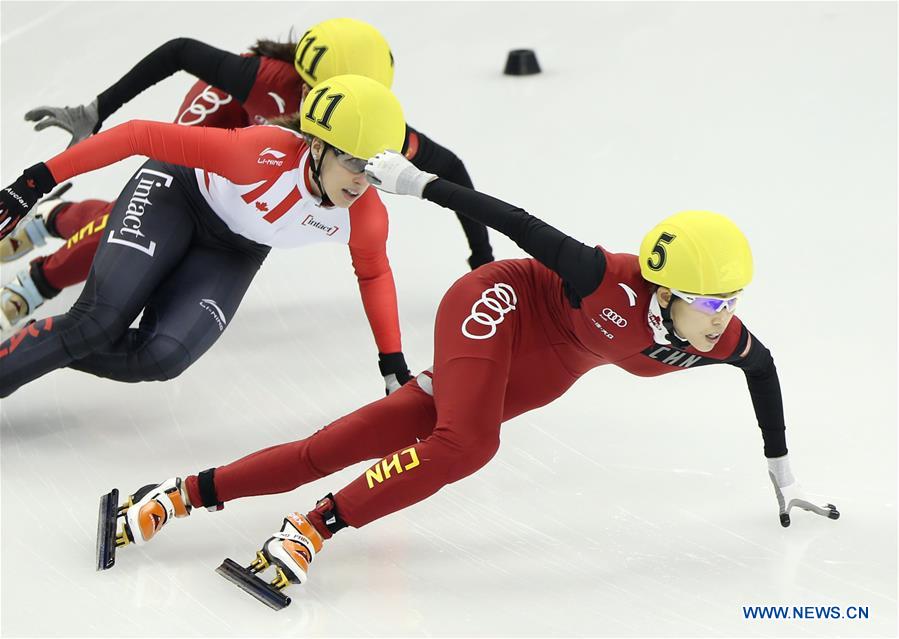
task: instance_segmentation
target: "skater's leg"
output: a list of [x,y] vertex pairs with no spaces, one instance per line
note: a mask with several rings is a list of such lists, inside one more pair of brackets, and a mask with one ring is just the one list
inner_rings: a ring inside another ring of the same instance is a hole
[[88,228],[91,223],[96,225],[112,211],[116,201],[111,201],[96,199],[89,199],[76,202],[63,201],[49,213],[47,220],[48,229],[54,236],[69,240],[73,238],[81,239],[90,232]]
[[87,283],[79,299],[68,313],[30,325],[0,345],[0,397],[5,397],[27,382],[84,357],[118,339],[141,310],[153,291],[182,258],[190,244],[194,229],[193,219],[186,207],[188,201],[180,183],[167,173],[168,166],[150,161],[146,163],[127,184],[111,216]]
[[[395,449],[358,478],[334,495],[334,502],[342,520],[351,526],[358,527],[427,498],[444,486],[468,476],[486,464],[495,454],[499,445],[506,389],[520,318],[517,296],[511,287],[497,288],[494,281],[482,275],[487,272],[482,269],[463,277],[451,287],[440,304],[435,323],[435,359],[433,385],[436,419],[434,431],[420,442]],[[474,307],[485,295],[493,300],[489,305],[495,314],[489,337],[473,338],[476,329],[462,330]],[[313,523],[318,523],[314,511],[308,515]]]
[[[386,451],[411,444],[429,434],[434,424],[433,398],[413,380],[394,393],[332,423],[306,439],[261,450],[230,464],[189,476],[183,481],[177,477],[141,488],[119,505],[118,491],[111,492],[101,500],[101,522],[97,549],[98,569],[108,569],[114,564],[116,547],[130,543],[143,543],[153,538],[169,520],[189,515],[193,507],[215,508],[238,497],[285,492],[357,462],[382,456]],[[305,530],[307,538],[319,535],[301,515],[296,515],[294,523]]]
[[[20,241],[12,234],[0,242],[0,254],[10,258],[17,257],[46,242],[37,240],[53,235],[59,236],[54,223],[60,224],[66,227],[75,221],[88,220],[86,224],[72,233],[65,244],[52,254],[38,257],[32,260],[27,270],[21,271],[15,280],[5,285],[2,290],[2,308],[0,312],[0,327],[9,330],[29,319],[45,301],[56,297],[64,288],[85,281],[108,218],[113,203],[99,200],[89,200],[77,203],[65,202],[55,199],[45,204],[54,205],[47,214],[37,216],[28,224],[39,230],[25,229],[29,242]],[[47,206],[43,203],[38,205],[39,209]]]
[[[527,281],[495,279],[503,276],[497,268],[488,265],[463,277],[448,291],[440,305],[435,324],[435,359],[433,386],[436,414],[436,425],[432,434],[416,444],[394,450],[333,497],[334,508],[345,524],[358,527],[431,496],[443,486],[466,477],[484,466],[496,454],[500,439],[500,425],[506,419],[545,404],[564,393],[577,378],[564,369],[536,322]],[[331,530],[322,525],[321,518],[314,509],[306,515],[327,539]]]
[[374,459],[427,437],[433,429],[436,415],[432,398],[412,380],[394,393],[359,409],[331,423],[305,439],[260,450],[229,464],[205,471],[203,491],[198,475],[187,476],[185,483],[192,505],[211,506],[242,497],[286,492],[359,462]]
[[[464,478],[484,466],[498,451],[508,363],[484,358],[460,358],[441,363],[435,370],[434,386],[437,421],[433,432],[421,441],[395,448],[361,476],[335,494],[334,499],[341,517],[348,525],[359,527],[386,515],[416,503],[434,494],[444,486]],[[314,522],[314,512],[308,515]]]
[[126,382],[161,381],[176,377],[194,363],[216,342],[233,319],[240,303],[268,251],[260,250],[255,254],[201,246],[192,246],[177,268],[155,291],[148,302],[139,329],[129,329],[121,339],[71,364],[72,368],[99,376]]

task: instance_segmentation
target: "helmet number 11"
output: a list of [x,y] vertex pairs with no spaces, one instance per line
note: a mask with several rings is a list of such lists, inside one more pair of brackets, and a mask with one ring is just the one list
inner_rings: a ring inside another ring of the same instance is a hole
[[329,122],[339,102],[345,97],[344,94],[335,94],[329,95],[325,98],[329,103],[325,109],[321,117],[316,120],[315,113],[320,102],[330,88],[326,86],[316,91],[314,99],[308,112],[305,116],[310,121],[316,122],[326,130],[332,130]]
[[[317,46],[313,48],[315,53],[308,67],[304,66],[307,53],[317,37],[312,37],[306,40],[301,51],[297,57],[296,63],[301,67],[314,79],[316,78],[315,72],[318,65],[328,48],[323,46]],[[307,32],[301,40],[306,39]]]
[[647,265],[651,270],[658,271],[663,268],[667,260],[667,253],[664,244],[670,244],[676,237],[675,235],[663,232],[660,235],[652,250],[652,254],[647,260]]

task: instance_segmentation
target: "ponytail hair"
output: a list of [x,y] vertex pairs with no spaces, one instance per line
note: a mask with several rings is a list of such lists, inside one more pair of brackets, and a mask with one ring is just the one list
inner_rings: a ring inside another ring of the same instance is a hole
[[294,35],[294,29],[291,28],[288,35],[288,41],[278,41],[266,39],[259,39],[250,48],[251,53],[258,56],[262,56],[271,58],[286,62],[292,65],[294,64],[297,41]]

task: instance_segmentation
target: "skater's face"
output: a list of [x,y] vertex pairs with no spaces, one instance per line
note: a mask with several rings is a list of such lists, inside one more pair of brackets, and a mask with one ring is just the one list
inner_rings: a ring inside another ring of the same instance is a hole
[[370,186],[364,175],[364,163],[329,146],[325,149],[324,143],[320,140],[314,139],[312,145],[312,152],[320,166],[320,180],[325,191],[335,206],[342,208],[349,208]]
[[716,313],[710,314],[697,309],[685,301],[673,295],[670,289],[662,287],[657,290],[657,295],[660,306],[664,308],[671,307],[671,317],[677,335],[686,340],[697,350],[701,352],[709,352],[716,346],[725,330],[733,317],[734,313],[732,308],[724,308]]

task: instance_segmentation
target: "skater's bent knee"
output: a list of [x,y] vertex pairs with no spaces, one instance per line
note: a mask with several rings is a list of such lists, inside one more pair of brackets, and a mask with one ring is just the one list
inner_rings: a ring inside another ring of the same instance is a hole
[[128,322],[122,318],[121,312],[116,308],[108,306],[94,306],[87,310],[67,314],[74,322],[73,326],[65,331],[62,338],[65,346],[70,355],[75,359],[80,359],[112,343],[122,336],[128,327]]
[[146,381],[165,381],[175,378],[185,371],[192,364],[193,359],[189,350],[178,340],[163,334],[157,334],[150,339],[140,348],[136,372]]
[[443,444],[444,454],[452,459],[450,466],[450,481],[456,481],[473,473],[487,464],[495,455],[499,447],[499,434],[485,433],[477,437],[471,436],[462,438],[453,436],[445,437],[435,436],[435,440]]

